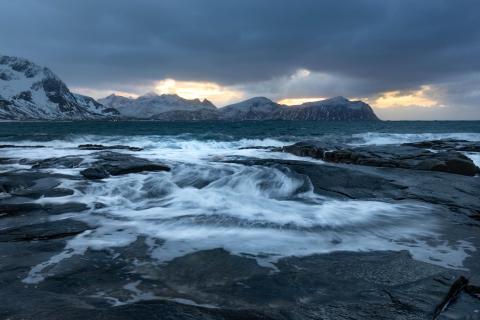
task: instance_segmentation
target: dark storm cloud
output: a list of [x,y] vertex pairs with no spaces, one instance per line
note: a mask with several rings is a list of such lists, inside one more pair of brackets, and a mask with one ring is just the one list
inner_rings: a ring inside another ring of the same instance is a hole
[[239,84],[265,80],[291,73],[300,68],[356,79],[363,83],[365,94],[382,90],[413,88],[424,83],[432,83],[463,74],[480,71],[480,0],[417,0],[309,1],[253,0],[231,1],[218,0],[162,1],[90,0],[75,1],[53,0],[1,0],[0,36],[2,52],[26,57],[50,67],[74,86],[93,86],[108,83],[128,82],[132,83],[168,77],[180,79],[217,81],[223,84]]

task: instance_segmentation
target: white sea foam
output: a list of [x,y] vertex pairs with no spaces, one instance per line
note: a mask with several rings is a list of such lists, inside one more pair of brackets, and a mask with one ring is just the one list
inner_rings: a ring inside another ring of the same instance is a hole
[[[244,139],[233,141],[195,140],[190,137],[133,136],[124,137],[72,136],[67,139],[45,142],[46,149],[30,149],[26,148],[4,149],[8,156],[23,158],[43,158],[53,156],[82,155],[88,161],[93,161],[92,151],[80,150],[76,147],[81,143],[120,144],[142,147],[143,151],[130,153],[164,163],[172,167],[172,171],[143,174],[133,174],[105,179],[103,183],[89,183],[86,187],[83,181],[65,181],[63,186],[76,189],[73,195],[61,198],[39,199],[38,202],[77,201],[91,204],[95,202],[105,203],[107,207],[91,210],[86,213],[66,216],[82,220],[96,227],[71,239],[63,251],[31,269],[24,283],[37,283],[50,275],[56,264],[75,255],[82,255],[88,250],[98,250],[124,247],[142,238],[149,247],[150,257],[159,263],[165,263],[177,257],[200,250],[223,248],[234,254],[256,257],[259,264],[272,267],[281,257],[298,256],[336,251],[407,250],[417,259],[448,267],[461,268],[468,251],[473,249],[469,243],[443,243],[438,240],[440,228],[433,207],[417,203],[388,203],[379,201],[335,200],[315,194],[308,178],[285,169],[262,166],[247,166],[223,161],[241,158],[307,159],[265,149],[247,149],[251,147],[277,147],[292,143],[271,139]],[[78,169],[47,169],[63,173],[78,173]],[[22,141],[26,145],[36,144],[30,141]]]
[[450,139],[454,139],[472,141],[480,141],[480,133],[426,133],[410,134],[371,132],[366,132],[368,133],[354,134],[353,137],[356,141],[351,144],[358,145],[373,145],[396,144],[416,142],[428,140]]
[[465,155],[471,159],[474,163],[476,166],[480,167],[480,153],[465,153]]

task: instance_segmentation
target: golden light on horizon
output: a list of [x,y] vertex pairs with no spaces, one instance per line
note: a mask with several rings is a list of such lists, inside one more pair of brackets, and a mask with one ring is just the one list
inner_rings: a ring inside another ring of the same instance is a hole
[[155,91],[159,94],[176,94],[186,99],[193,99],[197,98],[202,99],[208,99],[217,105],[221,105],[243,98],[244,94],[243,92],[227,87],[222,86],[216,83],[209,82],[180,81],[173,79],[165,79],[158,81],[155,85]]
[[327,99],[324,97],[306,97],[302,98],[287,98],[277,101],[277,103],[287,105],[299,105],[304,103],[317,101]]
[[432,93],[432,89],[429,85],[424,85],[418,90],[406,92],[404,93],[400,91],[391,91],[382,93],[379,97],[371,101],[372,106],[379,108],[388,108],[403,107],[412,106],[429,107],[433,107],[440,106],[439,101],[428,95]]
[[118,96],[121,96],[131,98],[136,98],[140,95],[134,93],[122,91],[114,90],[101,90],[89,88],[81,87],[72,87],[72,91],[80,94],[97,98],[103,98],[112,94],[114,94]]

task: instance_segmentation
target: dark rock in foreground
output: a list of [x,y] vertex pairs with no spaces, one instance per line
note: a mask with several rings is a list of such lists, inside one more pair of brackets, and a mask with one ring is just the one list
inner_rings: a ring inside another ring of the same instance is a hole
[[399,168],[432,171],[438,171],[464,175],[473,176],[480,171],[475,165],[471,159],[459,152],[450,150],[439,152],[434,152],[424,149],[416,147],[404,145],[364,146],[359,147],[328,145],[324,143],[313,141],[305,141],[281,148],[281,150],[298,156],[306,156],[330,162],[363,165],[369,166]]
[[0,145],[0,148],[45,148],[45,146],[41,145],[11,145],[7,144],[5,145]]
[[170,171],[169,167],[165,165],[152,162],[148,160],[129,155],[112,152],[104,152],[96,154],[98,161],[95,162],[92,167],[85,169],[80,172],[85,178],[94,180],[106,178],[111,175],[115,176],[133,173],[163,171]]
[[467,152],[480,152],[480,142],[472,141],[461,140],[449,139],[442,140],[436,140],[424,141],[412,143],[406,143],[402,145],[409,146],[426,149],[439,150],[451,150]]
[[74,212],[80,212],[88,209],[88,206],[82,203],[74,202],[69,202],[60,204],[54,203],[43,204],[33,203],[8,203],[0,204],[0,217],[7,216],[13,216],[25,214],[35,212],[43,212],[49,214],[60,214]]
[[79,166],[83,162],[83,158],[78,157],[74,156],[67,156],[63,157],[58,157],[50,158],[39,160],[32,160],[24,159],[20,160],[20,164],[27,164],[32,165],[32,169],[60,168],[75,168]]
[[[21,172],[8,172],[0,174],[0,193],[8,194],[11,197],[20,197],[36,199],[43,197],[59,197],[73,194],[73,190],[59,187],[61,179],[72,179],[73,177],[64,175],[39,172],[19,171]],[[4,201],[9,198],[3,197]]]
[[64,220],[43,222],[41,223],[36,223],[13,228],[10,228],[0,231],[0,242],[11,242],[34,241],[40,241],[62,239],[75,236],[89,229],[89,227],[84,223],[69,219]]
[[127,146],[122,145],[118,145],[106,146],[98,144],[83,144],[78,146],[79,149],[86,150],[119,150],[138,151],[142,151],[143,149],[144,148]]

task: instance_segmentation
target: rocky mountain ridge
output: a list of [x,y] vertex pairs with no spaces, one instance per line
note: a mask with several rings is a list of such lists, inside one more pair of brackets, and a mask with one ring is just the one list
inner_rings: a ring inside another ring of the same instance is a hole
[[113,94],[97,101],[90,97],[72,93],[64,82],[48,68],[41,67],[25,59],[0,55],[0,120],[107,120],[111,119],[126,120],[194,121],[215,120],[233,121],[266,120],[379,120],[370,106],[362,101],[351,101],[343,97],[339,97],[292,106],[281,105],[265,97],[254,97],[241,102],[218,108],[207,99],[186,99],[174,94],[164,94],[148,93],[137,98],[124,97]]
[[37,65],[25,59],[0,55],[0,119],[9,120],[82,120],[111,118],[120,114],[114,109],[105,107],[90,97],[72,93],[62,80],[49,69]]

